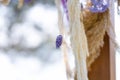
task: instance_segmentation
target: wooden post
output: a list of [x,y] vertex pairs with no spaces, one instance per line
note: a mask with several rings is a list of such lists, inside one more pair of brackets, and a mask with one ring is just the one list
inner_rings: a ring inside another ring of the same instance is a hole
[[110,57],[109,52],[109,39],[107,35],[106,35],[104,39],[105,43],[103,48],[101,48],[101,54],[100,55],[95,61],[92,65],[91,67],[91,71],[89,73],[89,80],[110,80],[110,73],[109,75],[110,71],[110,67],[108,66],[110,66],[109,59],[109,55]]
[[[89,79],[90,80],[116,80],[116,76],[115,73],[116,75],[115,62],[115,51],[114,46],[112,42],[109,38],[107,34],[106,34],[104,38],[104,45],[102,49],[101,47],[101,53],[100,55],[95,61],[92,65],[91,71],[88,73]],[[111,4],[110,8],[111,18],[112,21],[111,21],[114,27],[114,0],[110,0],[110,4]],[[115,38],[114,34],[110,29],[110,35],[113,39]]]
[[89,80],[116,80],[115,71],[116,73],[115,68],[115,51],[113,47],[113,45],[109,40],[109,38],[106,34],[104,39],[105,43],[104,46],[105,47],[101,48],[101,54],[100,55],[92,65],[91,71],[89,73]]

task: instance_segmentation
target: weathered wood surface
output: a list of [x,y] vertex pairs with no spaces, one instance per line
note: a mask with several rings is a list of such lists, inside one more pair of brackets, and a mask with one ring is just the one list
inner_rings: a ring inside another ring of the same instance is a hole
[[89,74],[88,77],[89,75],[89,80],[116,80],[116,78],[115,73],[116,75],[115,71],[116,73],[115,68],[115,51],[112,44],[111,46],[110,43],[109,38],[106,34],[104,41],[105,41],[105,43],[103,48],[101,48],[101,54],[100,55],[92,65],[91,70],[88,74]]
[[88,77],[89,75],[89,80],[110,80],[110,61],[109,63],[110,59],[110,54],[108,53],[110,53],[109,49],[110,51],[109,46],[109,39],[107,35],[106,35],[104,39],[105,43],[103,48],[101,48],[101,54],[100,55],[95,61],[92,65],[91,68],[91,72],[90,70]]

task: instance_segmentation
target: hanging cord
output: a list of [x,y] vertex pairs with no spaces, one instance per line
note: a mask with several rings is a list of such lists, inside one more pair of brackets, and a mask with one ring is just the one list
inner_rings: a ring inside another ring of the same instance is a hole
[[68,0],[68,9],[69,19],[70,31],[70,35],[71,39],[70,37],[71,42],[71,46],[75,57],[76,73],[77,78],[75,79],[80,80],[88,80],[87,71],[88,73],[87,69],[86,60],[87,56],[89,56],[88,49],[87,41],[84,28],[83,21],[83,16],[81,12],[81,8],[79,2],[79,0]]

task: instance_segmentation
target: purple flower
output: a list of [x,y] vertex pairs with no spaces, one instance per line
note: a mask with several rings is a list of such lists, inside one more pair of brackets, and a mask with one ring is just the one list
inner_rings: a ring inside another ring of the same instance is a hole
[[61,2],[64,8],[67,8],[67,4],[66,6],[67,3],[67,0],[61,0]]
[[91,0],[92,4],[92,5],[89,9],[91,12],[96,13],[105,12],[108,8],[108,1],[100,0]]
[[63,37],[61,36],[63,35],[58,35],[56,39],[56,48],[59,48],[61,46]]
[[69,20],[68,11],[67,4],[67,0],[61,0],[62,5],[67,18],[67,20]]
[[108,9],[108,5],[103,5],[101,10],[98,12],[104,12]]
[[91,0],[92,4],[94,5],[103,3],[103,0]]

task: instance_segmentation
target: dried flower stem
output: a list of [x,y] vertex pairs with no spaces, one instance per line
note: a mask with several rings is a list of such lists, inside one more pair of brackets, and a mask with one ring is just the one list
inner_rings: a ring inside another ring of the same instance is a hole
[[[58,10],[58,25],[60,33],[60,34],[64,36],[64,35],[68,35],[67,34],[63,20],[63,15],[61,9],[61,0],[55,0],[56,5]],[[67,79],[69,80],[72,76],[72,72],[70,68],[69,64],[68,60],[69,61],[67,53],[68,53],[67,49],[68,51],[67,46],[67,45],[63,37],[63,43],[61,49],[62,47],[62,51],[64,59],[66,70]]]

